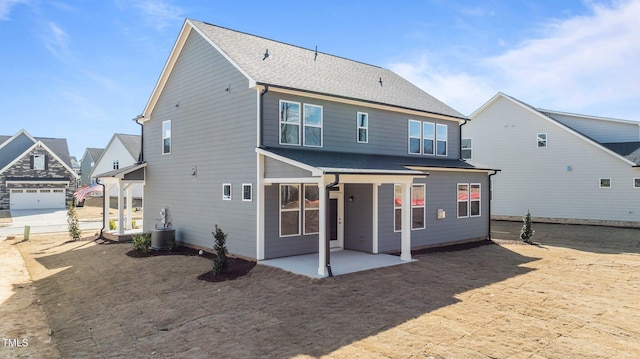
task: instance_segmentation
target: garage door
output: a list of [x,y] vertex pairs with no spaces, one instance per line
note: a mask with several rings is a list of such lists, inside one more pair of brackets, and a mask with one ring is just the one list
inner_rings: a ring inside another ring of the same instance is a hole
[[65,209],[65,189],[12,189],[10,196],[10,209]]

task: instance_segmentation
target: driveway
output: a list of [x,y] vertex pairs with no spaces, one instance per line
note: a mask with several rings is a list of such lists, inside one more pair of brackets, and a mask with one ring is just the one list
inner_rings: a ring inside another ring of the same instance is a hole
[[[196,276],[212,269],[212,261],[202,257],[170,256],[131,258],[125,254],[132,248],[130,244],[99,245],[92,242],[67,242],[67,236],[41,235],[15,245],[0,241],[0,246],[18,247],[29,269],[31,281],[12,288],[15,294],[6,298],[0,309],[41,306],[47,316],[52,335],[39,335],[33,323],[43,321],[32,318],[25,310],[15,311],[15,322],[0,323],[0,332],[29,339],[29,347],[0,347],[0,356],[37,356],[55,348],[64,357],[247,358],[492,358],[637,358],[640,351],[640,229],[534,224],[536,247],[517,241],[521,223],[499,222],[493,224],[495,244],[451,252],[434,252],[414,255],[415,262],[323,279],[312,279],[259,264],[248,275],[231,281],[214,283],[197,280]],[[35,291],[39,300],[24,301],[23,291]]]
[[[44,210],[11,210],[12,223],[5,226],[0,227],[0,236],[18,235],[24,233],[24,226],[30,226],[30,234],[45,233],[66,232],[68,228],[67,219],[67,211],[54,209]],[[94,221],[92,222],[81,222],[80,226],[82,230],[94,229],[98,229],[102,227],[102,223]]]

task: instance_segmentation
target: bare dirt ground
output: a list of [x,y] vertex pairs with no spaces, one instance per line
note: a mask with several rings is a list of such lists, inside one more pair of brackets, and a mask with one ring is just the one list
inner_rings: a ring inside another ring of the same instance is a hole
[[[0,253],[18,249],[27,265],[31,281],[23,271],[10,277],[11,291],[0,300],[1,317],[0,336],[28,337],[28,347],[0,347],[0,357],[66,357],[303,358],[314,357],[343,358],[638,358],[640,347],[640,229],[534,224],[536,247],[516,242],[521,223],[493,222],[495,244],[454,252],[438,252],[415,255],[416,262],[331,278],[315,280],[260,265],[238,280],[216,283],[197,280],[198,275],[211,269],[211,261],[201,257],[171,256],[132,258],[125,255],[131,244],[99,245],[89,241],[66,243],[67,236],[35,236],[21,243],[19,238],[0,242]],[[22,307],[7,324],[5,308],[18,308]]]

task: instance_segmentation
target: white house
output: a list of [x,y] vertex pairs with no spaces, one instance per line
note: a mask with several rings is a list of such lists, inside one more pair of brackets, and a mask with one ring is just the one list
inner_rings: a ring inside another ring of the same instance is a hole
[[[104,150],[100,155],[90,173],[91,182],[95,182],[95,178],[100,177],[100,175],[109,172],[130,166],[137,163],[141,147],[141,135],[119,134],[114,134]],[[132,193],[133,198],[142,198],[143,194],[143,190],[142,186],[137,186]],[[109,195],[113,197],[118,195],[116,186],[109,191]]]
[[471,121],[462,127],[462,157],[477,163],[487,163],[502,169],[501,175],[493,178],[492,216],[497,219],[521,219],[529,208],[536,220],[565,223],[581,223],[640,227],[640,122],[567,113],[536,108],[502,93],[498,93],[471,115]]

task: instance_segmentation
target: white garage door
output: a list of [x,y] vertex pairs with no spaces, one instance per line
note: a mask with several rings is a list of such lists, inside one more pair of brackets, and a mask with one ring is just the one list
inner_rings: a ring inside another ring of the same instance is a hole
[[65,189],[12,189],[10,196],[10,209],[65,209]]

